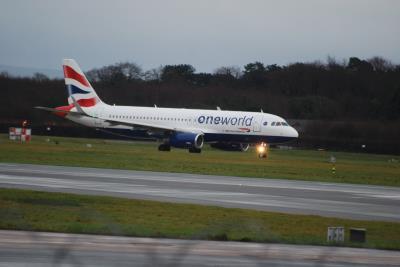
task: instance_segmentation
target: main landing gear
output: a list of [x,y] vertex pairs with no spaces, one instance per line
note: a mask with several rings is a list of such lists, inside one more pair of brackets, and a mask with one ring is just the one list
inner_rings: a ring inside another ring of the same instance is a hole
[[[171,151],[171,146],[169,144],[165,143],[158,145],[158,150],[161,151],[167,151],[167,152]],[[201,149],[199,148],[193,147],[189,147],[188,149],[189,153],[201,153]]]
[[267,158],[268,154],[269,147],[266,143],[262,142],[261,144],[257,145],[256,149],[258,154],[258,157],[261,158]]
[[158,148],[159,151],[171,151],[171,146],[168,144],[162,143],[164,144],[160,144]]

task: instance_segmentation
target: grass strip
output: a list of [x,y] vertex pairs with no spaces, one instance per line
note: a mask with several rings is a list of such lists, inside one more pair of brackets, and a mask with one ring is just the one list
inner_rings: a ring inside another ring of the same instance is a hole
[[[12,189],[0,189],[0,229],[96,234],[187,239],[224,240],[256,242],[265,242],[319,245],[329,245],[326,241],[327,226],[344,226],[346,230],[344,246],[400,250],[400,223],[352,220],[316,216],[296,215],[280,213],[187,204],[175,204],[152,201],[126,199],[101,196],[91,196]],[[367,228],[367,240],[366,244],[352,243],[348,240],[350,227]]]
[[[238,152],[230,152],[213,149],[206,146],[201,154],[189,154],[187,150],[181,149],[174,149],[170,152],[158,152],[156,142],[132,142],[106,141],[98,139],[69,138],[34,136],[31,143],[23,144],[7,140],[7,135],[0,135],[0,162],[43,164],[71,166],[139,170],[169,172],[178,172],[249,177],[289,179],[362,184],[400,186],[400,157],[391,155],[380,155],[360,153],[301,150],[286,150],[272,149],[268,159],[259,159],[253,148],[244,153]],[[332,155],[336,157],[336,172],[332,173],[333,164],[328,161]]]

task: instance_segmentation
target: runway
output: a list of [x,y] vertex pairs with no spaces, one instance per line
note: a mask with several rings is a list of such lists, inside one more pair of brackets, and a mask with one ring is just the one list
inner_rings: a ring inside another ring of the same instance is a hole
[[382,266],[398,266],[400,259],[400,252],[394,251],[334,247],[303,246],[276,244],[265,244],[234,242],[202,241],[123,237],[49,233],[30,232],[16,231],[0,231],[0,266],[14,267],[27,266],[279,266],[292,267],[314,266],[337,267],[361,266],[365,267]]
[[192,203],[270,211],[276,211],[303,214],[313,214],[325,216],[369,220],[376,220],[400,222],[400,188],[392,187],[297,181],[270,179],[228,177],[222,176],[151,172],[103,169],[21,164],[10,164],[0,163],[0,187],[34,189],[36,190],[122,197],[186,203]]

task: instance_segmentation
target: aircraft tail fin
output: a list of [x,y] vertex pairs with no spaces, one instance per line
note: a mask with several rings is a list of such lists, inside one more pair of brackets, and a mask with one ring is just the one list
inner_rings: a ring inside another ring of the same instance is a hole
[[68,103],[73,104],[75,100],[80,106],[85,107],[92,107],[103,103],[100,99],[82,71],[77,63],[74,59],[63,59],[63,67],[65,83],[67,88],[68,94]]

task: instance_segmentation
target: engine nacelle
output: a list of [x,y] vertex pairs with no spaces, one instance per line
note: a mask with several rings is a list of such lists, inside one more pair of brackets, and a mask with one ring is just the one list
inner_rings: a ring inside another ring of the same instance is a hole
[[201,149],[204,143],[204,136],[203,134],[189,133],[175,133],[170,137],[169,142],[170,146],[171,146],[179,148],[192,148]]
[[239,151],[244,152],[248,150],[249,148],[249,144],[247,143],[238,143],[222,142],[219,142],[211,144],[211,147],[222,150],[229,151]]

